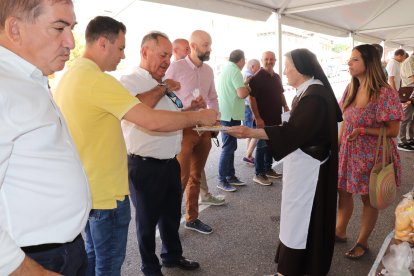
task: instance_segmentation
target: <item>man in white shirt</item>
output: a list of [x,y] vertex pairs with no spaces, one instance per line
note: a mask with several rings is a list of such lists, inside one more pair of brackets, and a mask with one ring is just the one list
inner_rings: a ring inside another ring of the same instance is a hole
[[411,94],[410,98],[411,100],[406,102],[402,102],[404,117],[401,123],[400,127],[400,131],[398,137],[398,149],[405,151],[414,151],[414,126],[413,117],[414,111],[413,102],[414,92],[413,94],[414,80],[414,56],[413,54],[406,59],[405,59],[401,65],[400,71],[401,75],[402,85],[400,92],[407,93],[407,96]]
[[[141,270],[145,275],[162,275],[160,263],[155,253],[155,234],[157,224],[162,241],[161,259],[164,267],[178,267],[185,270],[193,270],[199,267],[199,263],[187,259],[182,256],[183,252],[178,232],[180,224],[181,210],[181,192],[180,169],[176,156],[181,150],[182,130],[165,133],[147,130],[131,122],[123,120],[122,126],[128,153],[128,173],[131,198],[136,210],[136,231],[142,263]],[[121,77],[120,82],[135,96],[143,103],[157,110],[166,110],[179,112],[183,106],[181,101],[172,91],[180,90],[180,84],[172,79],[162,80],[169,65],[172,52],[172,45],[167,36],[159,32],[152,32],[143,37],[141,48],[141,65],[130,74]],[[161,86],[166,88],[166,93],[159,93],[156,88]]]
[[386,70],[388,74],[388,82],[392,88],[398,91],[401,85],[400,67],[400,63],[404,61],[405,57],[405,52],[403,49],[399,49],[394,52],[394,58],[389,61],[386,67]]
[[86,177],[76,149],[60,111],[55,104],[48,89],[47,76],[62,69],[69,58],[70,50],[74,48],[74,39],[71,31],[76,22],[72,0],[49,0],[27,1],[1,0],[0,5],[0,90],[0,246],[0,275],[57,275],[54,271],[64,275],[84,275],[87,263],[83,239],[80,234],[85,226],[91,206],[90,194]]

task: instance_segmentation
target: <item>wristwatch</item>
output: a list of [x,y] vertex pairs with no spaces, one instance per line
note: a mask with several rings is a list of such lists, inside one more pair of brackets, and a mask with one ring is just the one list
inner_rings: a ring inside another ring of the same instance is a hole
[[163,82],[160,83],[156,86],[160,86],[165,88],[164,93],[165,95],[168,91],[168,87],[167,83]]

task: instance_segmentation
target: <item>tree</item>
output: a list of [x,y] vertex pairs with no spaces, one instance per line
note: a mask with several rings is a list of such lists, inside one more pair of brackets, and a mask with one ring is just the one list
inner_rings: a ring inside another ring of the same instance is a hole
[[336,53],[340,53],[348,50],[349,46],[350,45],[344,44],[335,44],[333,48],[332,47],[332,51]]
[[75,48],[71,51],[70,58],[67,62],[66,65],[67,68],[70,68],[72,65],[75,59],[81,56],[83,53],[85,46],[85,42],[83,34],[78,33],[74,33],[75,44]]

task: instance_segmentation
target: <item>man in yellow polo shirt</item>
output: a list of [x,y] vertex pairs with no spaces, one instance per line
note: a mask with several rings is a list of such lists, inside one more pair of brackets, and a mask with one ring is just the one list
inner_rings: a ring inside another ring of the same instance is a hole
[[[199,124],[214,124],[216,119],[216,112],[212,110],[204,110],[197,112],[174,112],[151,109],[129,93],[116,79],[103,72],[115,70],[121,59],[125,58],[124,52],[126,27],[120,22],[105,16],[98,16],[89,23],[86,30],[86,45],[85,52],[63,76],[55,92],[55,98],[65,117],[78,149],[89,180],[92,196],[92,208],[85,231],[86,235],[86,249],[88,257],[88,275],[120,275],[121,267],[125,257],[128,228],[131,216],[129,198],[126,148],[120,124],[120,119],[125,119],[150,130],[167,132],[174,131]],[[179,83],[171,82],[167,86],[161,85],[152,89],[155,93],[164,94],[170,89],[179,89]]]

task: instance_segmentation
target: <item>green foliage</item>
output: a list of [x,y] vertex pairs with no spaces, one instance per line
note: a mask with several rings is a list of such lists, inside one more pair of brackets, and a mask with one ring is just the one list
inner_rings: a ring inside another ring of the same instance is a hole
[[75,47],[71,52],[70,58],[67,62],[65,67],[70,68],[72,65],[75,59],[81,56],[82,56],[85,46],[85,42],[83,36],[83,34],[75,33],[74,34],[75,43]]
[[348,50],[349,46],[350,45],[344,44],[335,44],[333,48],[332,47],[332,51],[336,53],[340,53]]

